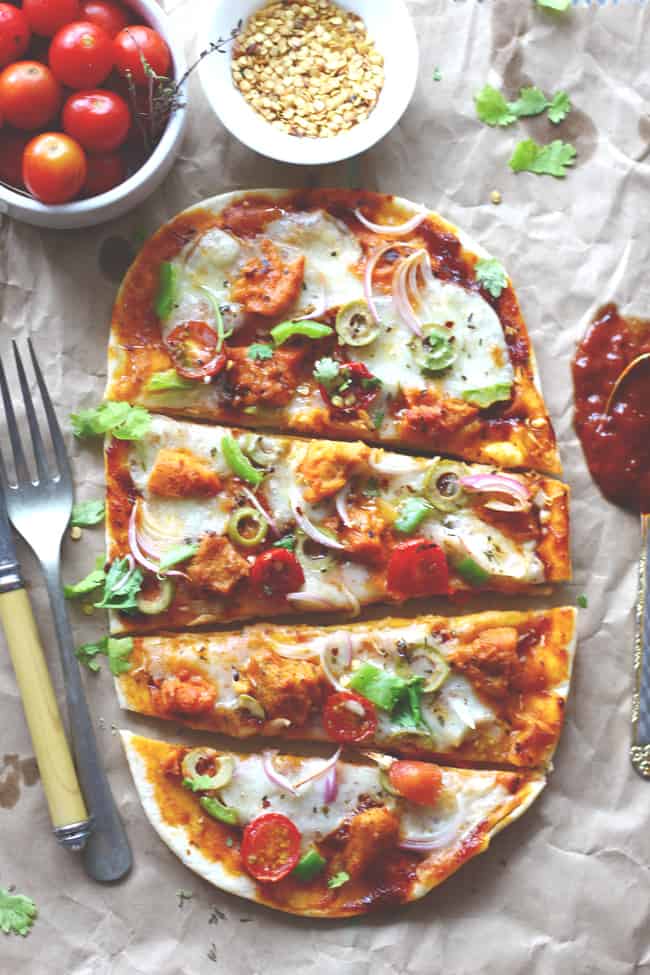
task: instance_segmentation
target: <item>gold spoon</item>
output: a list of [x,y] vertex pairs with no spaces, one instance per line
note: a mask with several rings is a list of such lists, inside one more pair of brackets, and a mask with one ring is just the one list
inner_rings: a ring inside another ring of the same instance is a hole
[[[650,513],[641,513],[641,528],[642,542],[639,566],[639,579],[636,612],[636,626],[634,652],[634,686],[632,702],[632,742],[630,750],[630,758],[635,771],[643,778],[650,780],[650,603],[649,599],[650,589]],[[650,362],[650,353],[643,353],[631,361],[619,375],[609,395],[605,412],[610,413],[622,387],[630,375],[641,363]]]

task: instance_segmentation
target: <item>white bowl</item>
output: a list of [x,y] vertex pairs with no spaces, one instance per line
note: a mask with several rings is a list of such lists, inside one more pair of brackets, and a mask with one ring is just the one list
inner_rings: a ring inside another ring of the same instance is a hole
[[[70,229],[92,226],[118,217],[138,205],[156,189],[169,172],[181,146],[188,110],[182,107],[173,114],[160,141],[152,154],[140,169],[118,186],[107,192],[91,198],[60,205],[48,205],[0,186],[0,212],[16,219],[34,225],[54,229]],[[174,34],[168,19],[156,0],[126,0],[126,4],[148,25],[157,30],[165,39],[171,51],[175,78],[180,78],[186,69],[183,45],[178,40],[178,33]]]
[[[375,45],[384,58],[385,83],[376,106],[368,118],[344,133],[328,138],[307,138],[288,135],[275,127],[252,109],[231,80],[231,55],[215,55],[204,60],[200,72],[203,87],[213,109],[225,127],[242,142],[259,153],[277,160],[306,165],[320,165],[343,160],[367,150],[389,132],[399,120],[412,98],[418,74],[418,47],[414,26],[403,0],[335,0],[340,6],[361,16]],[[246,21],[253,12],[263,6],[266,0],[208,0],[206,13],[199,36],[203,41],[227,37],[239,18]]]

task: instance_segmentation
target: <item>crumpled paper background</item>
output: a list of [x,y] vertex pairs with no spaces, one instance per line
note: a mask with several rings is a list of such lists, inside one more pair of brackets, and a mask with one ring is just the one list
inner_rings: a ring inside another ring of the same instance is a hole
[[[80,862],[54,843],[40,785],[34,781],[31,747],[7,654],[0,651],[0,885],[14,884],[38,902],[39,918],[29,939],[0,936],[0,970],[15,975],[192,975],[196,973],[413,973],[531,973],[620,975],[650,970],[650,784],[637,778],[628,761],[633,625],[639,531],[637,520],[605,503],[590,480],[573,430],[570,361],[590,314],[605,300],[616,298],[624,311],[650,315],[649,261],[650,125],[649,6],[639,0],[581,1],[564,17],[547,13],[525,0],[409,0],[422,49],[417,95],[397,129],[359,161],[312,171],[270,162],[235,142],[213,117],[197,79],[190,86],[191,120],[181,155],[167,182],[144,206],[114,224],[86,231],[55,233],[4,220],[0,229],[0,351],[6,360],[11,339],[35,341],[60,415],[97,402],[103,391],[107,326],[119,275],[134,242],[184,207],[217,192],[240,187],[361,182],[363,186],[425,201],[465,229],[503,260],[512,275],[530,328],[573,497],[574,584],[552,597],[557,603],[587,593],[590,608],[579,613],[580,646],[565,730],[548,788],[527,815],[495,840],[492,848],[419,904],[368,919],[328,923],[291,918],[222,894],[187,871],[159,841],[142,814],[113,725],[149,730],[161,737],[178,730],[121,715],[106,666],[85,680],[101,749],[137,859],[131,877],[115,887],[100,887],[85,877]],[[524,120],[508,130],[488,129],[475,118],[472,95],[488,80],[513,98],[524,83],[568,90],[576,108],[557,130],[543,118]],[[509,172],[507,162],[515,142],[530,135],[541,142],[560,137],[577,145],[578,164],[565,180]],[[43,588],[33,558],[19,549],[54,677],[60,691],[59,664]],[[99,449],[71,443],[79,498],[99,496],[103,480]],[[65,578],[84,575],[102,548],[101,528],[64,545]],[[198,0],[167,0],[166,6],[192,52]],[[72,611],[80,643],[100,633],[104,621]],[[489,203],[493,188],[504,194],[500,207]],[[177,890],[193,893],[180,906]]]

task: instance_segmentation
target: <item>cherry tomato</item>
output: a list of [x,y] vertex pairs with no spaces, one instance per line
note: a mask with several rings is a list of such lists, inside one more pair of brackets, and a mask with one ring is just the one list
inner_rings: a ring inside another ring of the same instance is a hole
[[60,85],[48,67],[36,61],[25,61],[12,64],[5,68],[0,75],[0,110],[5,121],[19,129],[30,131],[40,128],[52,121],[58,112],[62,97]]
[[389,781],[392,787],[406,799],[418,805],[433,806],[437,803],[442,789],[442,772],[439,766],[430,763],[415,761],[396,761],[391,764],[388,774]]
[[89,152],[111,152],[123,144],[127,137],[131,123],[131,114],[128,106],[124,99],[116,93],[106,90],[94,90],[72,94],[66,102],[63,111],[62,119],[64,131],[79,142]]
[[0,180],[12,186],[20,188],[24,186],[22,175],[22,166],[24,151],[31,137],[29,134],[10,130],[6,128],[0,134]]
[[50,204],[62,204],[74,198],[80,191],[86,179],[87,165],[85,152],[79,144],[66,135],[59,133],[46,133],[37,136],[29,142],[25,150],[23,162],[23,180],[29,192],[43,203]]
[[114,61],[113,44],[108,34],[94,23],[79,21],[63,26],[52,39],[49,55],[49,64],[54,74],[62,84],[75,89],[89,89],[101,85],[111,72]]
[[223,351],[217,352],[217,334],[207,323],[199,321],[191,321],[175,327],[166,340],[166,345],[179,375],[188,379],[199,379],[218,374],[225,366],[226,356]]
[[323,723],[325,731],[329,738],[342,743],[360,742],[372,736],[377,728],[378,720],[376,709],[372,702],[356,693],[344,691],[332,694],[327,698],[323,714]]
[[278,813],[265,813],[250,822],[244,830],[241,848],[241,855],[246,871],[259,882],[276,883],[288,875],[295,867],[300,857],[301,835],[294,823],[285,815]]
[[27,19],[23,11],[6,3],[0,3],[0,68],[22,57],[28,47],[31,37],[31,30]]
[[114,40],[115,54],[115,64],[118,71],[125,78],[130,71],[134,83],[139,86],[144,86],[149,82],[142,62],[143,58],[158,75],[167,76],[171,65],[171,57],[169,49],[165,41],[156,31],[144,26],[130,26],[121,31]]
[[342,363],[336,385],[328,389],[321,385],[320,390],[323,399],[336,410],[343,413],[354,413],[361,409],[366,409],[378,395],[381,383],[368,369],[364,363],[359,362]]
[[129,24],[130,18],[125,8],[120,5],[109,0],[82,0],[80,19],[94,23],[105,31],[112,39]]
[[23,10],[32,29],[36,34],[52,37],[61,27],[70,22],[79,19],[80,11],[79,0],[23,0]]
[[449,574],[447,561],[443,550],[429,539],[416,538],[399,544],[392,550],[387,569],[387,585],[389,590],[403,596],[447,595],[449,586]]
[[289,593],[297,591],[304,585],[305,579],[303,569],[294,553],[281,548],[267,550],[257,557],[251,571],[251,583],[260,594],[270,597],[275,596],[285,596]]
[[124,182],[127,177],[126,165],[122,157],[117,153],[108,153],[88,156],[88,168],[83,190],[86,197],[96,196],[108,191]]

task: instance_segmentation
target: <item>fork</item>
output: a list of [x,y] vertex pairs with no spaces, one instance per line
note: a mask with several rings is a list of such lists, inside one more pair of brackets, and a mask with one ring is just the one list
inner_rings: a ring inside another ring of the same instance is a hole
[[31,340],[27,341],[48,425],[57,468],[54,473],[49,473],[46,451],[23,364],[16,343],[12,342],[31,440],[36,470],[35,480],[29,472],[4,370],[0,361],[0,387],[13,455],[16,484],[3,477],[7,512],[14,527],[33,551],[44,573],[58,641],[71,731],[71,742],[82,790],[93,819],[92,831],[82,854],[87,872],[98,882],[118,881],[132,866],[131,850],[101,762],[74,650],[74,643],[60,577],[60,549],[63,536],[70,519],[73,501],[73,480],[64,441]]

